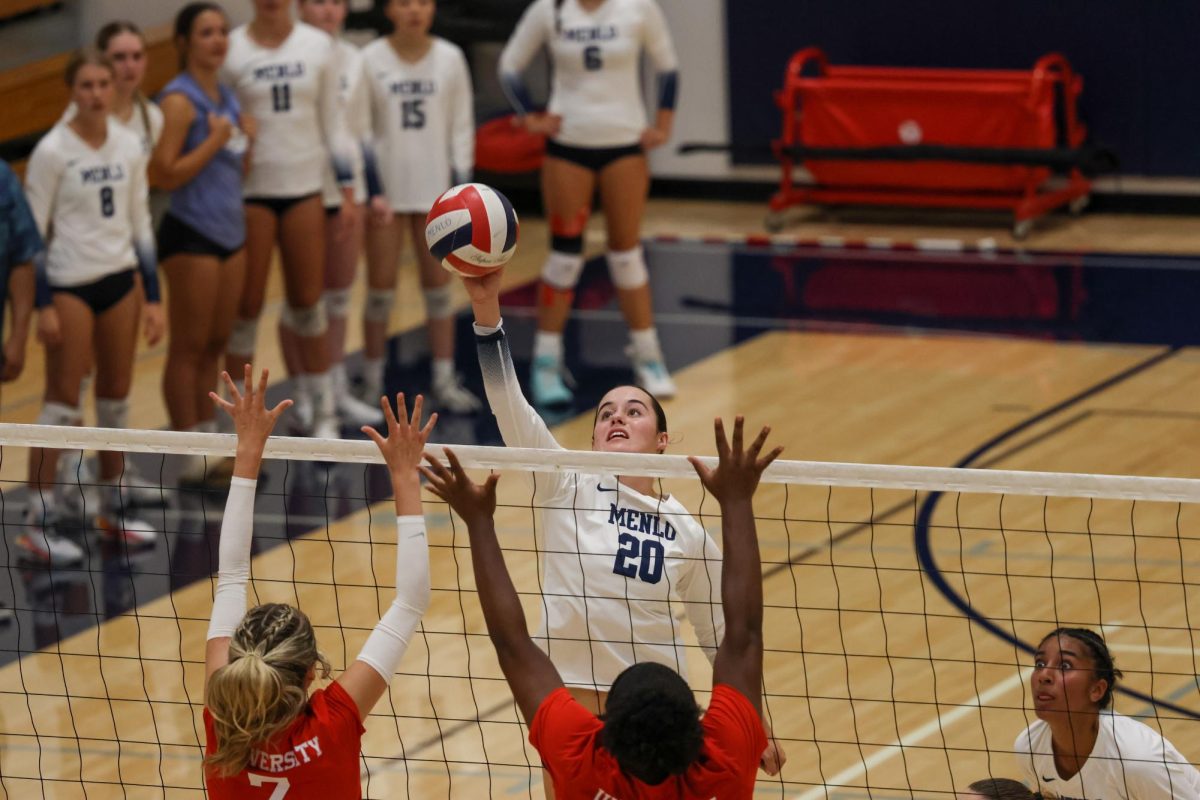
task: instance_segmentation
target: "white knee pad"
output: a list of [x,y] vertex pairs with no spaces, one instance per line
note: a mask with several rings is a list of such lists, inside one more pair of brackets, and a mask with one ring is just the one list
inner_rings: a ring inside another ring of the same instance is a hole
[[248,356],[252,356],[256,351],[256,344],[258,323],[257,319],[239,319],[235,321],[226,345],[226,351],[231,354]]
[[128,427],[129,404],[127,398],[118,399],[96,398],[96,410],[98,426],[103,428],[124,429]]
[[72,426],[78,423],[81,418],[81,410],[77,407],[55,402],[47,401],[43,406],[36,421],[38,425]]
[[367,321],[379,323],[387,323],[390,319],[395,300],[395,289],[368,289],[364,311],[364,317]]
[[442,286],[423,289],[423,295],[427,319],[445,319],[453,314],[453,290],[450,283]]
[[618,289],[629,290],[640,288],[648,283],[649,277],[642,246],[638,246],[630,250],[624,251],[611,251],[606,255],[611,279],[613,283]]
[[321,302],[311,306],[298,308],[286,304],[281,316],[281,323],[300,337],[309,338],[321,336],[325,334],[328,328],[328,318],[325,307]]
[[542,280],[547,284],[557,289],[565,291],[573,290],[577,284],[584,268],[584,260],[582,254],[571,254],[553,251],[549,255],[543,267]]
[[328,317],[341,319],[348,318],[351,295],[351,291],[348,287],[344,289],[326,289],[323,295],[323,300],[326,311]]

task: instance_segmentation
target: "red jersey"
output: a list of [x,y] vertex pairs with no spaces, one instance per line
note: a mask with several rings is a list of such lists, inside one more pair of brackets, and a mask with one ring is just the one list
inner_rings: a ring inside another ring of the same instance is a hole
[[564,687],[549,694],[538,709],[530,728],[529,740],[538,751],[553,780],[556,797],[565,800],[736,800],[752,797],[759,761],[768,743],[761,719],[747,698],[731,686],[720,684],[714,686],[711,702],[702,719],[703,743],[700,757],[683,775],[672,777],[653,787],[623,773],[616,760],[599,742],[603,722],[576,701]]
[[[264,747],[253,752],[251,766],[233,777],[223,778],[211,773],[206,774],[206,784],[210,800],[362,800],[359,761],[361,737],[364,731],[355,702],[339,684],[335,682],[313,693],[305,710],[293,724]],[[206,734],[206,754],[212,754],[217,747],[213,718],[206,707],[203,714]]]

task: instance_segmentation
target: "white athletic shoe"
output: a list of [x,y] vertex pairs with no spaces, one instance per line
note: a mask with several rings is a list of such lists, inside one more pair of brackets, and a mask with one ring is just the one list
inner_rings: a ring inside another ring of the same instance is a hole
[[140,472],[130,461],[126,460],[125,467],[120,478],[120,497],[123,507],[146,506],[164,506],[168,503],[165,493],[157,483],[143,476]]
[[462,385],[461,376],[455,373],[446,379],[434,381],[432,394],[440,407],[452,413],[466,414],[480,411],[483,407],[482,403],[479,398]]
[[640,386],[658,399],[670,399],[676,395],[677,389],[665,364],[661,357],[655,358],[638,358],[630,349],[629,354],[633,361],[633,366],[636,384]]
[[314,424],[314,404],[305,382],[300,382],[293,398],[293,404],[289,411],[291,428],[303,434],[307,434],[312,431]]
[[313,414],[311,429],[311,437],[323,439],[340,439],[340,429],[337,411],[337,401],[332,374],[326,373],[321,375],[308,375],[308,394],[311,399]]
[[158,538],[158,532],[149,522],[121,513],[113,513],[109,512],[100,515],[96,521],[102,537],[111,541],[119,543],[124,543],[131,548],[148,548],[154,546]]
[[84,559],[84,553],[81,547],[73,541],[53,531],[52,527],[33,524],[26,524],[24,531],[16,537],[15,543],[20,551],[19,556],[23,561],[43,564],[55,569],[79,564]]
[[360,428],[365,425],[374,427],[384,424],[384,415],[378,403],[372,404],[359,399],[352,394],[344,365],[338,364],[331,371],[333,375],[337,412],[342,422],[349,426]]

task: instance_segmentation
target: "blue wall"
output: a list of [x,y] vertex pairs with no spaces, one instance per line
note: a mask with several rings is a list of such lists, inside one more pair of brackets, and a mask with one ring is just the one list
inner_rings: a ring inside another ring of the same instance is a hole
[[1114,149],[1122,160],[1122,171],[1129,174],[1200,176],[1200,3],[1190,0],[849,0],[727,0],[732,138],[738,144],[760,144],[778,135],[780,120],[771,95],[781,84],[786,61],[794,51],[813,44],[822,48],[833,63],[873,65],[997,68],[1029,68],[1045,52],[1061,51],[1084,78],[1081,111],[1094,139]]

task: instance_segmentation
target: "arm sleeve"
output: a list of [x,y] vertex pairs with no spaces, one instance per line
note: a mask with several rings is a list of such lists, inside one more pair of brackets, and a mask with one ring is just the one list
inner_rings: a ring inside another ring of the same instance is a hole
[[703,537],[703,548],[696,548],[696,554],[685,567],[679,583],[680,598],[684,603],[685,612],[696,633],[698,641],[708,661],[712,664],[724,634],[724,619],[720,593],[722,565],[721,551],[711,536],[700,527]]
[[[39,144],[29,160],[26,171],[26,195],[37,232],[44,241],[48,241],[54,205],[62,172],[60,162],[48,149]],[[43,249],[34,260],[35,272],[35,306],[43,308],[51,304],[52,298],[48,277],[47,253]]]
[[152,218],[149,206],[149,189],[147,175],[147,165],[145,157],[139,157],[133,165],[133,173],[130,198],[130,209],[133,244],[139,269],[141,271],[147,303],[160,303],[161,299],[157,273],[157,257]]
[[354,175],[361,165],[357,163],[360,156],[346,122],[345,106],[340,89],[339,58],[331,38],[327,57],[322,68],[320,94],[318,102],[318,111],[324,140],[330,156],[339,187],[352,186]]
[[425,522],[423,516],[397,516],[396,597],[375,627],[357,658],[376,670],[385,681],[391,680],[430,601],[431,585]]
[[521,115],[537,110],[531,98],[521,75],[541,48],[546,45],[553,27],[553,7],[551,2],[537,0],[525,11],[504,48],[499,61],[500,81],[505,94],[513,108]]
[[646,12],[643,31],[643,46],[657,74],[658,93],[657,104],[659,109],[673,110],[676,104],[678,89],[678,58],[663,13],[654,0],[646,0]]
[[[563,449],[550,432],[544,421],[527,401],[520,387],[502,324],[494,330],[475,325],[477,350],[487,398],[503,440],[507,446],[546,449]],[[555,496],[570,483],[570,474],[561,472],[537,475],[534,484],[545,497]]]
[[467,63],[461,51],[456,49],[454,53],[455,75],[454,92],[451,102],[452,123],[451,162],[454,185],[469,182],[473,173],[475,150],[475,127],[473,101],[473,89]]
[[233,477],[231,483],[220,532],[217,581],[207,639],[230,637],[238,627],[246,611],[247,585],[250,575],[250,550],[253,527],[254,501],[257,481],[245,478]]

